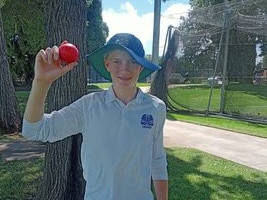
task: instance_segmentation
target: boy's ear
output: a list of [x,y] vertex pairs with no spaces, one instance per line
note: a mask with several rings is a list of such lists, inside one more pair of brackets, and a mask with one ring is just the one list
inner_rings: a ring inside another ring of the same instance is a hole
[[109,67],[108,61],[105,59],[104,62],[104,64],[108,72],[110,72]]

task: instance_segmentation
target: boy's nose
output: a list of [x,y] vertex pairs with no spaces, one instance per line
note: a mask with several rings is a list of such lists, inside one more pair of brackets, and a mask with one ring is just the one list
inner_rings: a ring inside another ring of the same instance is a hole
[[129,70],[131,67],[131,61],[124,61],[121,66],[124,70]]

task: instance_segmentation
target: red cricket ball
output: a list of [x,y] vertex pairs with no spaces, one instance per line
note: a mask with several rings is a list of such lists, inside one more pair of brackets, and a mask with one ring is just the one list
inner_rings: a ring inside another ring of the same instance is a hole
[[76,46],[73,44],[66,41],[64,41],[64,43],[63,41],[59,47],[59,57],[63,62],[68,63],[76,62],[77,61],[79,56],[79,52]]

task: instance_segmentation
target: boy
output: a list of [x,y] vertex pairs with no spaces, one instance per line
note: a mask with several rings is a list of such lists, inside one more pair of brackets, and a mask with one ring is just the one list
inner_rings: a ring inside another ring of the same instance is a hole
[[163,146],[163,130],[166,114],[166,106],[162,101],[151,95],[143,93],[136,85],[137,81],[145,78],[160,67],[145,59],[145,54],[142,43],[134,35],[126,33],[120,33],[113,36],[105,45],[88,55],[89,60],[98,72],[105,78],[112,81],[111,87],[107,91],[92,93],[84,96],[70,105],[49,114],[44,114],[44,104],[47,93],[53,81],[75,67],[78,63],[70,63],[64,67],[60,66],[58,50],[58,46],[39,51],[36,57],[35,72],[32,88],[25,110],[22,134],[29,139],[47,142],[54,142],[75,134],[82,133],[83,139],[81,150],[81,157],[83,169],[83,176],[86,181],[85,200],[132,200],[150,200],[154,199],[151,189],[151,176],[153,181],[156,194],[158,200],[168,200],[167,164],[165,152]]

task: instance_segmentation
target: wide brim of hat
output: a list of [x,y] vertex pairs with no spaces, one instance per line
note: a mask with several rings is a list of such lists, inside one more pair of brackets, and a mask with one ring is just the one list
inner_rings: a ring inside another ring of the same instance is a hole
[[87,55],[87,57],[90,63],[96,70],[100,75],[106,79],[111,81],[111,77],[109,72],[107,70],[104,63],[104,58],[105,54],[109,52],[113,49],[120,48],[124,49],[135,61],[143,67],[143,69],[139,75],[139,77],[138,81],[142,81],[152,73],[155,71],[160,69],[161,67],[144,58],[138,56],[130,49],[121,45],[117,44],[107,44],[100,48]]

